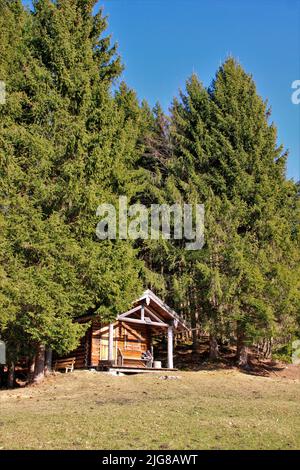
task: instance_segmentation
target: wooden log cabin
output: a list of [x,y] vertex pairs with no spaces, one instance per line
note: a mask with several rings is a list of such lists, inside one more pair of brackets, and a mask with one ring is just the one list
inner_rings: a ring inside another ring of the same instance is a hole
[[[183,331],[189,329],[181,317],[150,290],[146,290],[141,297],[134,302],[131,309],[118,315],[115,321],[108,324],[87,316],[77,320],[81,322],[90,322],[91,324],[77,349],[68,355],[75,357],[75,368],[96,368],[101,370],[135,371],[140,370],[145,372],[149,369],[155,369],[155,357],[153,357],[152,338],[157,335],[163,334],[167,336],[168,349],[166,369],[173,369],[173,338],[174,332]],[[151,352],[152,360],[143,359],[143,353]]]

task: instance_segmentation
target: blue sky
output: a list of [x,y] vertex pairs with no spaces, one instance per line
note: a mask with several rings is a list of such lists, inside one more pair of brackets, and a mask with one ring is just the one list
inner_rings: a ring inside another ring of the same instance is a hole
[[[192,72],[196,72],[205,85],[209,85],[218,67],[229,54],[235,56],[247,71],[253,75],[259,92],[264,98],[268,98],[272,111],[272,119],[278,127],[278,140],[290,153],[288,160],[288,177],[292,177],[296,180],[300,180],[300,105],[292,104],[291,98],[292,92],[291,85],[294,80],[300,80],[300,0],[100,0],[96,6],[102,6],[109,21],[108,31],[112,34],[113,41],[117,41],[125,68],[122,78],[137,92],[140,99],[144,98],[152,105],[159,100],[166,112],[173,98],[178,92]],[[30,0],[23,3],[31,4]]]
[[125,69],[123,76],[128,85],[136,90],[140,99],[146,98],[152,106],[158,99],[166,111],[179,88],[183,88],[186,79],[192,72],[196,72],[205,85],[209,84],[222,61],[230,54],[236,57],[247,71],[253,74],[260,94],[269,100],[272,110],[272,118],[278,127],[278,141],[291,151],[288,161],[288,176],[300,180],[300,105],[292,104],[291,97],[292,92],[291,85],[294,80],[300,80],[300,2],[296,0],[101,0],[97,3],[104,8],[104,12],[109,18],[109,31],[112,35],[113,40],[118,42]]

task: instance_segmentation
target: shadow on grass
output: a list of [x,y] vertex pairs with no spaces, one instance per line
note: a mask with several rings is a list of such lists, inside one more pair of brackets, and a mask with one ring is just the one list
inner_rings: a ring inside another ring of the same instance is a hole
[[[300,368],[293,368],[293,366],[273,360],[263,360],[259,358],[254,354],[249,353],[249,364],[245,367],[240,367],[237,365],[234,348],[222,348],[220,352],[220,358],[212,362],[209,358],[208,350],[194,351],[190,348],[185,348],[176,350],[174,359],[175,367],[184,371],[206,371],[229,370],[238,370],[245,374],[264,377],[279,376],[284,376],[284,372],[286,375],[294,375],[290,378],[300,378]],[[288,368],[288,373],[285,372]]]

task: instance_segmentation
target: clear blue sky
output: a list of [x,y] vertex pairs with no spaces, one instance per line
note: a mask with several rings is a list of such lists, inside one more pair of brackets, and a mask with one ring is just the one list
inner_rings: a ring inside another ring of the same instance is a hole
[[[186,79],[192,72],[196,72],[205,85],[209,85],[218,67],[229,54],[235,56],[248,72],[252,73],[257,85],[259,93],[268,100],[272,108],[272,117],[278,128],[278,139],[290,152],[288,163],[288,177],[292,177],[296,180],[300,180],[300,105],[292,104],[291,99],[292,90],[291,85],[294,80],[300,80],[300,0],[99,0],[97,7],[102,5],[105,14],[109,16],[109,28],[113,41],[117,41],[125,68],[123,76],[128,85],[136,90],[140,99],[144,98],[152,105],[159,100],[166,112],[173,98],[184,85]],[[30,5],[31,1],[27,0],[23,2]]]
[[288,163],[288,176],[300,180],[300,106],[291,103],[291,83],[295,80],[300,80],[300,2],[296,0],[99,0],[98,5],[104,7],[104,12],[109,18],[109,31],[118,43],[125,69],[123,76],[128,85],[136,90],[140,99],[146,98],[152,106],[158,99],[166,111],[179,88],[183,88],[186,79],[194,70],[205,85],[209,84],[221,62],[230,54],[236,57],[248,72],[252,73],[260,93],[264,98],[268,98],[272,109],[272,118],[278,127],[280,141],[290,152]]

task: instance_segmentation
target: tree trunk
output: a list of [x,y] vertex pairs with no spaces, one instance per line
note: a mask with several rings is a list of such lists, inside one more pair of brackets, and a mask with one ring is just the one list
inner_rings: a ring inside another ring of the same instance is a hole
[[197,327],[195,327],[192,332],[192,350],[195,352],[197,352],[198,348],[198,343],[199,345],[198,341],[197,332],[195,328]]
[[216,361],[219,357],[219,349],[216,337],[214,335],[210,334],[209,341],[209,359],[212,361]]
[[240,347],[237,348],[237,362],[240,367],[245,367],[249,366],[248,359],[248,348],[245,344],[241,344]]
[[38,383],[42,381],[44,377],[45,361],[45,346],[41,344],[39,345],[38,345],[36,354],[35,359],[35,365],[34,372],[33,383]]
[[1,388],[4,384],[4,365],[1,364],[0,367],[0,386]]
[[262,354],[264,359],[270,359],[272,356],[272,338],[265,338],[262,342]]
[[193,287],[191,293],[191,305],[193,313],[194,319],[194,326],[195,330],[193,330],[193,349],[196,353],[197,352],[199,348],[199,308],[198,306],[199,304],[197,296],[197,291],[195,287]]
[[51,348],[47,348],[45,354],[45,371],[44,369],[45,376],[48,376],[52,371],[52,350]]
[[197,320],[194,302],[193,301],[193,293],[191,289],[190,289],[188,293],[188,312],[190,320],[192,331],[192,348],[193,352],[197,352],[198,346],[199,344],[197,335],[197,331],[196,329],[198,325],[197,324]]
[[246,342],[245,334],[244,330],[240,327],[238,325],[237,334],[237,350],[236,357],[238,366],[243,367],[247,367],[249,366],[248,359],[249,359],[248,348]]
[[8,366],[8,373],[7,384],[8,388],[13,388],[15,383],[15,366],[14,362],[11,361]]
[[28,368],[28,383],[32,383],[34,378],[35,362],[35,356],[33,356],[33,357],[29,359]]

